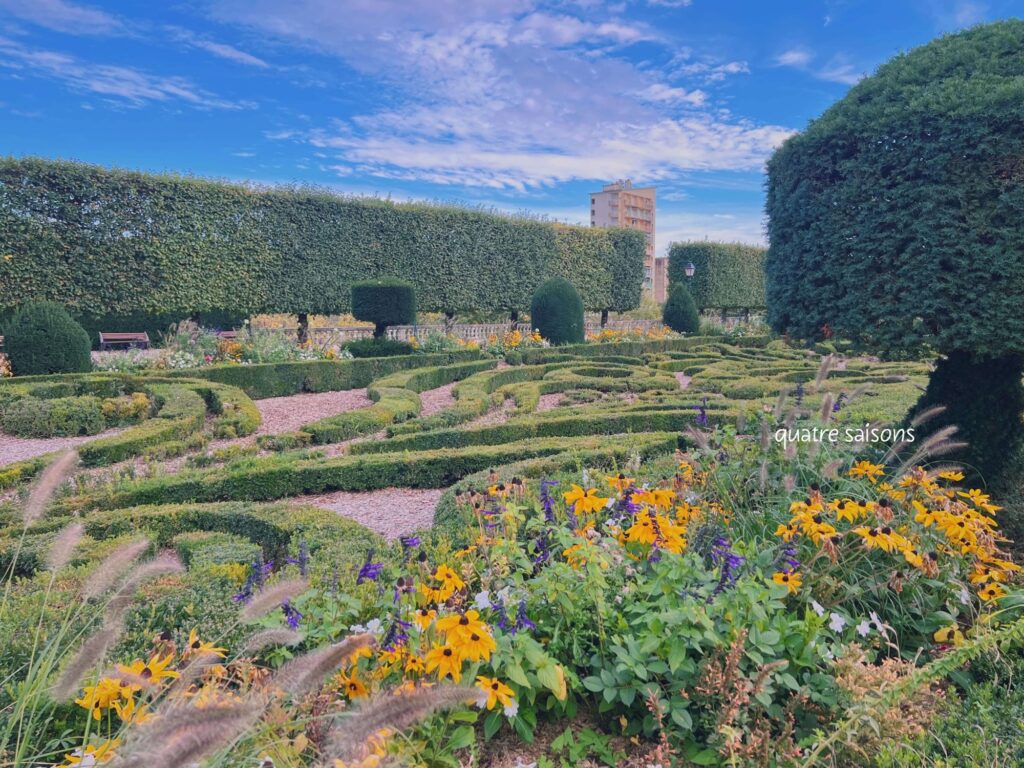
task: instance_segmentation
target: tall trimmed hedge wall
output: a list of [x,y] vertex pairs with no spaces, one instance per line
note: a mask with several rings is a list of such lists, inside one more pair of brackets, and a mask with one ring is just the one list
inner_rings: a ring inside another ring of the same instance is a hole
[[[765,273],[764,264],[766,249],[749,245],[711,242],[684,242],[674,244],[670,247],[668,276],[670,284],[682,283],[689,289],[699,309],[730,309],[758,310],[766,308]],[[685,277],[685,265],[691,261],[697,268],[692,280]]]
[[178,176],[141,174],[68,162],[9,158],[0,160],[0,310],[28,299],[56,299],[78,314],[191,312],[219,309],[243,312],[335,313],[350,310],[350,286],[354,281],[388,275],[404,277],[416,285],[419,308],[426,311],[508,311],[528,309],[535,288],[552,276],[572,277],[588,309],[628,309],[640,305],[644,247],[632,236],[458,208],[347,198],[312,189],[261,189]]

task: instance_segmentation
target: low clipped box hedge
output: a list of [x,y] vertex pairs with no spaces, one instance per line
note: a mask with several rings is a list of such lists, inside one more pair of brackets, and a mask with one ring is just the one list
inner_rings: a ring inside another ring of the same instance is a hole
[[258,459],[238,469],[226,468],[139,480],[113,490],[103,490],[58,501],[54,509],[67,513],[75,509],[114,509],[138,505],[239,500],[262,501],[334,491],[365,491],[391,487],[442,488],[472,472],[517,460],[561,454],[628,457],[638,445],[647,455],[674,450],[677,440],[676,434],[646,433],[617,439],[604,437],[554,438],[502,445],[387,455],[344,456],[328,459],[305,459],[286,455]]
[[366,387],[376,379],[394,372],[423,366],[442,365],[478,359],[483,355],[477,350],[455,350],[449,352],[334,361],[323,360],[245,365],[229,364],[177,371],[160,372],[161,377],[203,379],[237,387],[251,398],[256,400],[308,392],[338,391]]
[[414,354],[416,350],[410,343],[382,337],[374,337],[365,339],[358,339],[347,342],[342,346],[343,350],[349,352],[354,358],[365,358],[388,357]]
[[28,397],[14,401],[3,408],[0,420],[4,432],[24,438],[70,437],[96,434],[103,431],[107,425],[103,410],[103,401],[93,395],[47,399]]
[[371,322],[375,325],[374,338],[379,339],[383,337],[388,325],[404,325],[416,323],[416,298],[414,286],[409,282],[395,278],[381,278],[356,282],[351,287],[351,303],[353,316],[358,320]]

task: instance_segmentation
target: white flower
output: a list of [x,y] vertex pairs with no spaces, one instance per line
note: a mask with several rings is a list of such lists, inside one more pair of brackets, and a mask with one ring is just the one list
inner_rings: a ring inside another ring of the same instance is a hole
[[841,632],[847,623],[846,619],[838,613],[832,612],[830,615],[829,628],[833,631],[838,633]]
[[587,487],[590,483],[590,478],[588,470],[583,469],[582,474],[582,484]]
[[886,626],[879,617],[876,612],[872,611],[869,615],[871,623],[883,636],[887,636]]
[[866,636],[870,633],[871,629],[871,625],[867,619],[861,621],[856,628],[857,633],[862,637]]
[[488,590],[483,590],[476,594],[474,600],[474,607],[480,610],[487,610],[492,607],[492,603],[490,599],[490,594]]
[[812,600],[811,603],[812,610],[820,617],[824,615],[825,611],[824,607],[814,600]]
[[616,502],[616,500],[614,496],[611,497],[610,496],[604,506],[609,509],[615,506]]
[[962,604],[969,605],[971,600],[971,594],[966,588],[962,588],[958,593],[958,597]]
[[503,710],[504,714],[510,719],[516,716],[518,712],[519,707],[517,701],[513,701],[505,706]]

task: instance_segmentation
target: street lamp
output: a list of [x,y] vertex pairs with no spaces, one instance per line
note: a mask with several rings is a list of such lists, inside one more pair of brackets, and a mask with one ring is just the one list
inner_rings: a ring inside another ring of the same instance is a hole
[[685,275],[688,279],[693,277],[695,273],[696,268],[693,262],[688,262],[684,268]]

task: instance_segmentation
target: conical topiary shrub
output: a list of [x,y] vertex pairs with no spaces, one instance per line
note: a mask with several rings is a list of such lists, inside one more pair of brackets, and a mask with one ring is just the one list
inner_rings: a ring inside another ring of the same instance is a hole
[[542,336],[553,344],[583,343],[584,339],[584,308],[579,294],[572,284],[563,278],[553,278],[542,284],[534,294],[531,306],[532,325]]
[[5,329],[4,350],[10,361],[13,374],[18,376],[81,372],[91,371],[91,344],[88,334],[68,313],[62,306],[53,302],[42,301],[27,303],[17,310]]
[[663,309],[663,323],[674,331],[681,333],[698,333],[700,323],[699,314],[694,301],[690,293],[684,285],[677,283],[672,286],[666,303]]

